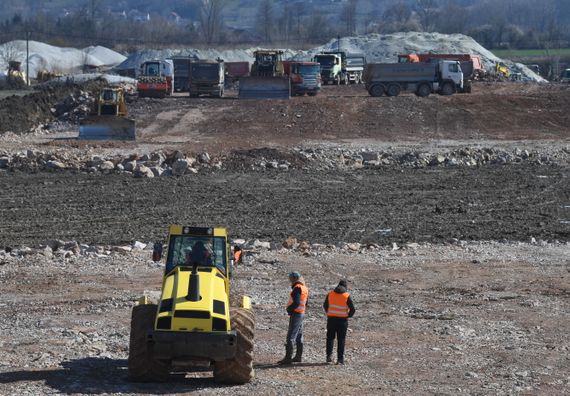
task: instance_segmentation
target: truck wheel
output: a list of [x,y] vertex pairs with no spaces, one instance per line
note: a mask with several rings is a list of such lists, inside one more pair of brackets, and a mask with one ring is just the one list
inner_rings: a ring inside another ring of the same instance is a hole
[[349,79],[348,75],[345,75],[344,79],[344,83],[345,85],[349,85]]
[[157,308],[156,304],[134,306],[132,313],[128,363],[128,376],[131,381],[140,382],[166,382],[169,378],[170,365],[153,358],[147,342],[147,332],[154,330],[154,324]]
[[426,97],[430,95],[431,93],[431,89],[429,85],[427,84],[421,84],[418,88],[416,94],[420,97]]
[[391,83],[393,84],[389,84],[386,91],[387,96],[391,96],[391,97],[400,95],[400,89],[401,91],[399,84]]
[[241,308],[235,308],[230,311],[232,330],[237,331],[237,349],[235,357],[230,360],[216,362],[214,368],[214,378],[216,382],[236,384],[243,384],[249,382],[254,378],[253,357],[253,350],[254,346],[253,342],[254,334],[255,318],[252,311]]
[[369,90],[370,95],[374,97],[380,97],[384,94],[385,90],[384,86],[381,84],[375,84],[371,86]]
[[452,95],[454,92],[455,91],[453,85],[450,83],[444,83],[444,84],[441,89],[441,94],[447,96]]

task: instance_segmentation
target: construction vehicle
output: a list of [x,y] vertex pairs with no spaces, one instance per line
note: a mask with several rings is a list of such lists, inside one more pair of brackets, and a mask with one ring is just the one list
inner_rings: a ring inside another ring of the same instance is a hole
[[284,75],[283,58],[283,51],[277,50],[259,50],[254,52],[255,61],[252,65],[249,77],[241,77],[239,85],[239,99],[290,99],[291,89],[289,77]]
[[222,59],[216,60],[204,60],[194,61],[190,64],[189,83],[189,93],[190,97],[197,97],[204,94],[221,98],[224,96],[225,75],[224,63]]
[[565,69],[561,75],[560,81],[564,83],[570,83],[570,69]]
[[26,85],[26,73],[21,70],[21,62],[15,61],[9,61],[8,64],[7,77],[7,81],[11,86],[15,88],[20,87]]
[[437,62],[409,63],[373,64],[367,64],[364,72],[365,86],[371,96],[379,97],[385,94],[388,96],[398,96],[401,91],[410,91],[414,92],[421,97],[426,97],[435,92],[444,95],[450,95],[457,92],[461,92],[464,88],[463,83],[463,75],[459,61],[453,61],[441,60]]
[[508,66],[505,63],[501,62],[496,62],[495,65],[495,71],[496,75],[500,77],[506,78],[508,79],[510,75],[510,70]]
[[224,62],[225,73],[226,77],[226,83],[233,83],[238,82],[240,78],[248,76],[250,72],[250,67],[249,62],[245,61],[239,61],[237,62]]
[[193,58],[186,56],[177,56],[169,59],[173,62],[174,77],[173,75],[173,88],[174,92],[189,92],[189,88],[190,66]]
[[95,108],[92,115],[85,118],[80,121],[80,128],[79,139],[86,140],[135,140],[136,129],[134,120],[127,118],[127,109],[124,90],[121,88],[104,88],[100,92],[95,104]]
[[[150,303],[148,297],[142,297],[133,309],[132,314],[128,363],[128,375],[131,380],[139,382],[164,382],[172,379],[171,372],[179,374],[200,368],[213,370],[214,379],[219,382],[242,384],[251,381],[254,375],[253,362],[253,343],[255,319],[249,296],[242,296],[239,308],[230,308],[230,286],[229,279],[231,252],[226,228],[204,228],[170,225],[160,301],[156,304]],[[162,259],[162,242],[154,245],[153,260],[158,261]]]
[[320,64],[313,62],[291,61],[284,61],[284,73],[290,77],[291,85],[291,94],[294,96],[302,96],[306,94],[310,96],[315,96],[321,90],[321,85]]
[[163,98],[172,95],[173,91],[174,68],[173,61],[169,59],[165,60],[157,60],[147,61],[142,64],[140,70],[140,74],[137,81],[137,89],[139,97],[152,97]]
[[459,61],[463,73],[464,81],[464,86],[463,93],[470,93],[472,89],[472,85],[473,81],[483,79],[486,74],[480,55],[470,54],[434,54],[430,53],[422,54],[410,53],[412,54],[398,55],[398,62],[401,63],[437,62],[443,60]]
[[321,76],[322,80],[325,84],[329,82],[336,85],[354,83],[362,83],[362,76],[366,60],[365,56],[361,54],[349,54],[343,51],[326,51],[319,54],[315,55],[313,61],[321,65]]

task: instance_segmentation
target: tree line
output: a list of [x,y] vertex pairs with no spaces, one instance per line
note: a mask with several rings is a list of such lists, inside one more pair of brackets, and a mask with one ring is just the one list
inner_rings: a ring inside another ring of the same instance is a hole
[[56,17],[45,14],[23,16],[18,14],[3,22],[0,31],[0,42],[24,38],[27,31],[31,33],[32,39],[51,43],[55,45],[81,47],[95,44],[128,50],[146,46],[159,47],[174,46],[285,45],[298,48],[324,42],[334,37],[361,34],[406,31],[452,33],[463,33],[471,36],[487,48],[556,48],[570,46],[570,2],[565,0],[347,0],[336,5],[332,14],[316,4],[297,0],[261,0],[257,2],[253,26],[247,29],[226,24],[230,0],[188,0],[185,4],[193,11],[181,22],[160,14],[153,14],[149,20],[139,21],[103,11],[101,0],[81,1],[82,6],[65,15]]

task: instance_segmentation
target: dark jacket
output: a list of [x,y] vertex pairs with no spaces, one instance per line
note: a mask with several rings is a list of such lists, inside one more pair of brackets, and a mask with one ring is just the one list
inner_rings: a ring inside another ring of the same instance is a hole
[[[348,317],[353,317],[354,314],[356,310],[351,296],[350,295],[347,301],[347,304],[349,308],[349,312]],[[342,286],[337,286],[334,290],[335,293],[337,293],[341,294],[347,292],[346,288]],[[323,305],[325,312],[329,311],[328,310],[329,305],[328,298],[328,293],[327,295]]]

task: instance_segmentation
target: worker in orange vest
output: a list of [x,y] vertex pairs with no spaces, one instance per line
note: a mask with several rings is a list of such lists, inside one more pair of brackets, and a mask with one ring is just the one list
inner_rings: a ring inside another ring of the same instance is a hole
[[243,260],[243,252],[241,248],[239,246],[235,246],[234,249],[234,265],[237,266],[238,264],[242,264]]
[[328,293],[323,305],[325,311],[327,315],[327,323],[326,362],[332,363],[332,356],[335,337],[338,339],[337,352],[337,364],[344,364],[344,359],[345,341],[348,328],[348,319],[354,315],[355,309],[353,302],[350,295],[347,291],[347,284],[346,280],[340,280],[339,285]]
[[[286,310],[290,317],[288,330],[286,340],[286,354],[284,358],[277,363],[281,364],[289,364],[293,362],[301,362],[303,351],[303,323],[305,315],[305,311],[307,306],[309,292],[301,275],[299,272],[290,272],[289,279],[292,288]],[[294,357],[292,357],[293,351],[293,343],[296,343],[296,352]]]

